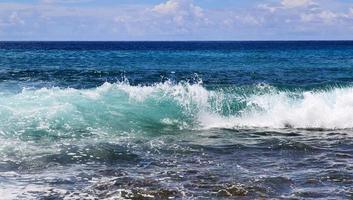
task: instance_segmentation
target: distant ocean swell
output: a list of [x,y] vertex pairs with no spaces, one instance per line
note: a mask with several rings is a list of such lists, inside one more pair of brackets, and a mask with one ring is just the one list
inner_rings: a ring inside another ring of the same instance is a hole
[[114,83],[105,83],[97,88],[89,89],[56,88],[26,89],[19,93],[10,93],[2,94],[0,98],[0,134],[11,137],[15,135],[22,137],[40,137],[44,136],[63,137],[84,137],[84,134],[130,132],[140,132],[145,133],[158,132],[165,133],[169,131],[220,128],[232,129],[245,128],[292,128],[348,129],[353,128],[353,105],[351,101],[353,97],[353,87],[338,87],[313,91],[291,90],[280,90],[273,86],[262,84],[238,87],[233,86],[209,88],[204,87],[201,82],[192,84],[187,82],[172,83],[168,81],[145,86],[139,85],[131,85],[126,81]]

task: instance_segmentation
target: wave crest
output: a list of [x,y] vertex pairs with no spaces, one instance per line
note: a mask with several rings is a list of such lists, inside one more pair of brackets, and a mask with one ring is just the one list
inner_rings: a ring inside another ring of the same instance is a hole
[[44,88],[36,90],[25,90],[17,94],[3,94],[0,98],[0,133],[4,135],[14,134],[35,137],[43,134],[63,137],[75,135],[115,133],[128,132],[156,132],[162,133],[179,129],[240,128],[311,128],[340,129],[353,128],[353,88],[349,87],[317,91],[282,91],[268,85],[261,85],[237,87],[222,87],[210,89],[205,88],[201,83],[191,84],[187,82],[182,82],[175,84],[169,81],[146,86],[134,86],[125,81],[116,83],[105,83],[101,86],[91,89],[79,89]]

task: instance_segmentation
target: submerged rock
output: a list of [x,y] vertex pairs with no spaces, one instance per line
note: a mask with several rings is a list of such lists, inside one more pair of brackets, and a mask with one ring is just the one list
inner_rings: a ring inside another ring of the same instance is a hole
[[247,190],[242,187],[244,186],[238,185],[232,185],[223,189],[220,189],[217,193],[218,196],[228,197],[231,196],[243,196],[247,195],[248,191]]
[[139,200],[160,199],[160,200],[164,199],[168,199],[172,198],[181,197],[181,194],[177,191],[176,190],[162,189],[149,191],[144,190],[140,190],[134,189],[136,190],[128,191],[122,191],[121,193],[121,197],[123,198],[135,200]]

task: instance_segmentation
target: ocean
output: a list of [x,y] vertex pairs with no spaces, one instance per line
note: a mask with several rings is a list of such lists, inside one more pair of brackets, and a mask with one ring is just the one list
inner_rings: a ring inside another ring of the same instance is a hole
[[290,41],[226,42],[0,42],[0,199],[225,199],[351,199],[353,195],[353,41]]

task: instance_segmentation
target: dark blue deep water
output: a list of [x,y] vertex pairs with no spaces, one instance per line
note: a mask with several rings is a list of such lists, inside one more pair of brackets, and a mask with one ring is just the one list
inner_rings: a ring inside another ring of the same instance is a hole
[[349,199],[353,197],[353,41],[266,41],[260,42],[0,42],[0,199],[229,199]]

